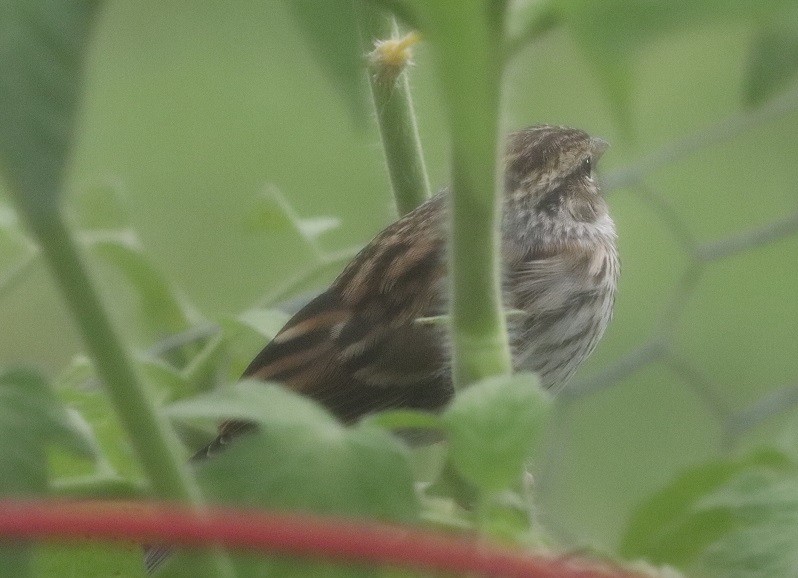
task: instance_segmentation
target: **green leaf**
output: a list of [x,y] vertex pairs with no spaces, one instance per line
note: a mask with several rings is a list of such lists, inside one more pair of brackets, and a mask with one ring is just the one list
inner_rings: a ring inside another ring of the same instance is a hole
[[[97,444],[86,424],[76,413],[67,410],[45,380],[35,373],[24,370],[16,370],[0,374],[0,473],[0,496],[44,494],[48,489],[48,480],[50,476],[48,449],[53,446],[68,450],[74,459],[75,454],[98,458]],[[15,544],[10,546],[0,546],[0,566],[6,576],[27,576],[31,566],[31,551],[28,547]]]
[[[219,384],[228,382],[230,350],[228,340],[224,334],[219,333],[208,340],[182,371],[182,376],[187,386],[183,391],[177,393],[173,398],[185,397],[215,389]],[[241,372],[236,372],[235,377],[239,377]]]
[[354,122],[361,123],[366,117],[366,88],[364,82],[364,56],[360,52],[355,9],[353,1],[335,2],[324,0],[289,0],[289,6],[298,26],[302,31],[310,48],[349,106]]
[[[377,569],[358,566],[316,561],[309,559],[285,557],[274,557],[270,559],[260,554],[240,553],[233,557],[236,576],[242,578],[252,578],[266,576],[273,576],[283,578],[377,578],[384,575]],[[206,567],[195,555],[179,554],[170,558],[156,574],[157,578],[192,578],[205,575],[207,571]],[[406,578],[411,576],[402,575]]]
[[233,317],[224,317],[219,321],[229,357],[227,381],[239,378],[254,357],[276,334],[283,327],[290,317],[287,313],[274,309],[253,308],[245,311]]
[[[258,430],[233,441],[223,452],[197,464],[196,474],[207,495],[218,501],[245,506],[304,511],[407,522],[417,521],[418,509],[406,448],[390,434],[373,426],[344,427],[328,412],[312,401],[280,386],[251,381],[244,381],[225,391],[175,403],[165,409],[172,419],[212,418],[216,420],[235,418],[253,421],[259,424]],[[306,568],[298,562],[278,562],[271,560],[259,562],[277,575],[285,575],[292,568]],[[165,575],[172,576],[179,564],[177,559],[165,569]]]
[[[121,578],[147,578],[141,559],[141,549],[133,545],[113,545],[89,542],[81,545],[63,545],[49,544],[38,547],[35,560],[34,572],[31,576],[43,577],[100,578],[116,577]],[[8,574],[8,576],[19,576],[16,574]]]
[[502,376],[483,380],[458,393],[443,415],[448,434],[451,461],[460,474],[484,490],[495,491],[509,487],[518,482],[527,462],[533,454],[546,424],[550,407],[550,397],[540,388],[538,378],[532,374],[521,373],[511,376]]
[[103,462],[102,449],[91,426],[81,413],[72,408],[64,407],[63,423],[69,428],[76,441],[74,444],[65,444],[62,439],[51,455],[51,467],[55,472],[55,457],[60,456],[75,463],[75,454],[87,458],[96,464]]
[[31,251],[35,250],[35,245],[27,236],[23,230],[18,218],[18,214],[10,205],[0,202],[0,239],[3,243],[3,245],[8,244],[12,246],[17,250],[24,250]]
[[275,187],[269,186],[265,192],[256,196],[254,200],[254,205],[249,211],[248,225],[254,229],[262,229],[268,232],[298,231],[296,224],[297,217],[295,212],[279,190]]
[[652,2],[648,0],[558,0],[557,5],[564,20],[582,47],[586,56],[593,62],[606,91],[621,126],[628,134],[631,130],[631,111],[630,106],[634,59],[641,49],[662,36],[679,30],[710,23],[734,21],[746,21],[755,22],[763,16],[790,4],[789,0],[775,0],[768,2],[752,2],[748,0],[676,0],[668,2]]
[[73,357],[68,365],[64,367],[54,380],[55,388],[58,392],[64,389],[72,389],[83,388],[92,380],[96,380],[94,367],[90,359],[81,353]]
[[17,202],[29,213],[54,210],[72,143],[83,68],[91,27],[100,2],[92,0],[8,0],[0,3],[0,169],[4,171]]
[[256,332],[260,337],[270,340],[274,338],[279,331],[290,318],[290,315],[282,311],[275,309],[254,308],[245,311],[236,316],[234,320],[229,323],[222,322],[226,330],[233,332],[238,328],[244,328]]
[[38,262],[38,253],[31,251],[28,255],[18,259],[16,262],[0,271],[0,298],[21,284],[33,271]]
[[698,553],[734,527],[734,519],[729,511],[699,507],[701,502],[735,476],[747,470],[754,468],[781,470],[789,467],[789,460],[776,452],[762,452],[741,460],[712,462],[703,464],[684,473],[665,488],[657,492],[635,509],[621,542],[619,553],[627,559],[644,558],[655,564],[670,564],[681,566],[688,564]]
[[26,370],[14,370],[0,374],[0,471],[5,472],[0,478],[0,494],[20,494],[25,495],[44,491],[47,486],[48,474],[47,447],[56,444],[79,455],[92,456],[96,448],[87,439],[86,431],[77,420],[68,413],[47,382],[37,374]]
[[337,424],[335,418],[320,406],[308,398],[296,394],[279,385],[255,380],[242,380],[231,387],[205,395],[172,403],[164,409],[166,415],[173,419],[180,420],[203,419],[223,420],[236,418],[257,423],[267,422],[277,428],[284,424],[287,428],[293,424],[319,425],[317,427],[331,427]]
[[162,404],[168,401],[185,397],[191,392],[191,388],[188,382],[180,372],[168,363],[160,359],[146,355],[138,355],[138,363],[148,383],[154,386],[157,392],[158,403]]
[[301,218],[279,189],[273,186],[268,186],[266,190],[255,198],[255,205],[252,209],[249,223],[251,227],[264,230],[270,233],[292,231],[300,235],[310,249],[318,252],[317,239],[324,233],[340,226],[340,219],[325,216],[308,218]]
[[301,421],[294,424],[282,423],[276,426],[262,422],[258,432],[235,443],[223,453],[204,463],[197,469],[197,475],[207,494],[216,500],[251,507],[262,507],[398,521],[408,523],[416,520],[418,511],[406,449],[388,433],[377,429],[365,428],[345,429],[337,424],[318,424]]
[[210,491],[221,500],[282,508],[356,514],[406,521],[414,519],[417,510],[407,458],[407,449],[388,432],[368,425],[347,429],[318,404],[281,386],[254,381],[244,381],[225,391],[175,403],[165,409],[171,418],[245,419],[260,424],[257,433],[243,436],[219,455],[201,464],[197,475],[211,487]]
[[744,88],[744,102],[749,105],[761,104],[779,90],[785,87],[798,71],[798,10],[793,8],[772,23],[762,28],[754,38],[749,58],[749,63]]
[[[94,470],[101,474],[108,475],[116,474],[133,477],[140,476],[138,463],[107,395],[100,386],[90,361],[82,356],[76,358],[73,362],[56,380],[56,390],[63,403],[78,412],[89,425],[100,451],[95,457]],[[56,472],[62,476],[84,475],[90,473],[72,461],[63,460],[58,462]]]
[[31,576],[32,561],[31,550],[30,544],[0,544],[0,566],[6,576]]
[[762,471],[745,471],[719,487],[696,505],[697,512],[721,512],[732,520],[733,528],[709,546],[700,558],[703,563],[714,575],[732,578],[764,578],[774,576],[792,576],[798,566],[798,475],[793,471],[788,474]]
[[34,266],[38,263],[38,251],[35,245],[24,233],[19,222],[17,213],[9,206],[0,201],[0,299],[23,281],[35,270]]
[[50,486],[50,492],[53,496],[72,499],[115,500],[129,500],[153,498],[150,487],[144,480],[126,479],[114,474],[97,473],[81,476],[71,476],[53,480]]
[[119,230],[121,231],[99,231],[84,234],[83,238],[95,253],[117,268],[136,291],[140,299],[141,316],[147,325],[155,334],[166,335],[180,332],[199,322],[199,316],[168,282],[151,261],[133,231]]
[[390,430],[440,430],[444,429],[444,424],[440,415],[418,410],[404,409],[390,410],[366,416],[363,421]]

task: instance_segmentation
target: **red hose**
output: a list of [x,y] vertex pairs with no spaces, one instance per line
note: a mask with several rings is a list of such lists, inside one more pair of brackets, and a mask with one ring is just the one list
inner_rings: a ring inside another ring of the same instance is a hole
[[486,576],[553,578],[638,578],[643,575],[595,561],[548,555],[533,555],[516,548],[509,548],[470,538],[458,537],[411,527],[294,513],[228,509],[213,507],[200,514],[180,505],[121,502],[86,502],[46,500],[0,501],[0,538],[63,541],[89,538],[97,540],[171,544],[196,547],[215,542],[229,548],[311,557],[342,562],[392,566]]

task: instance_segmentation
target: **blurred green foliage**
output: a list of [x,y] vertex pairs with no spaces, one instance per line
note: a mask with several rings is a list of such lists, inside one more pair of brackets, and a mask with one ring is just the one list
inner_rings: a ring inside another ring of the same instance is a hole
[[[795,10],[785,2],[760,2],[750,12],[742,2],[676,2],[666,10],[641,2],[513,2],[511,15],[532,20],[553,12],[561,15],[544,35],[514,52],[503,80],[502,128],[508,130],[540,121],[579,126],[612,142],[600,172],[627,185],[608,194],[619,232],[623,271],[615,319],[603,343],[577,380],[586,384],[671,321],[667,357],[643,364],[611,386],[558,407],[549,436],[549,456],[536,478],[545,520],[565,542],[656,557],[651,552],[678,552],[669,535],[647,548],[635,546],[627,523],[638,503],[648,500],[632,519],[656,524],[656,507],[673,493],[651,495],[688,469],[670,488],[675,492],[693,475],[712,486],[690,485],[677,519],[661,520],[678,526],[717,516],[738,532],[715,544],[705,561],[712,568],[732,568],[729,554],[746,535],[735,520],[750,514],[746,500],[760,498],[759,524],[786,503],[793,512],[796,496],[786,491],[795,473],[747,478],[745,450],[775,444],[788,412],[739,437],[728,435],[734,416],[798,379],[798,235],[789,235],[701,266],[683,303],[673,298],[697,244],[730,238],[797,214],[798,97]],[[166,334],[206,320],[238,338],[196,347],[197,361],[171,377],[153,361],[149,369],[184,393],[203,391],[237,373],[279,323],[251,307],[318,287],[339,268],[336,252],[349,253],[394,218],[376,127],[357,118],[358,110],[297,24],[297,8],[280,1],[211,4],[176,1],[107,4],[101,12],[91,50],[77,145],[71,160],[66,200],[85,237],[96,275],[120,328],[143,352]],[[62,394],[96,429],[109,476],[136,476],[129,451],[102,395],[64,385],[77,382],[61,371],[81,348],[49,278],[4,206],[0,206],[0,366],[31,364],[58,378]],[[411,78],[422,140],[433,183],[448,182],[448,137],[431,46],[419,46]],[[661,150],[675,153],[638,183],[622,177]],[[264,202],[263,192],[275,191],[310,229],[285,225],[286,214]],[[763,549],[775,569],[797,548]],[[73,457],[56,454],[61,473],[84,473]],[[341,226],[314,228],[315,217],[338,219]],[[322,254],[327,265],[320,277],[309,275]],[[126,232],[118,237],[91,236],[92,229]],[[779,522],[788,529],[795,515]],[[22,262],[19,276],[7,277]],[[185,436],[203,436],[188,427]]]

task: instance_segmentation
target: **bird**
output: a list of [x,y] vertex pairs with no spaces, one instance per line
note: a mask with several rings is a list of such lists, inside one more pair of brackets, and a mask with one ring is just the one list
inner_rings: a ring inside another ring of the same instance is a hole
[[[448,313],[447,241],[449,236],[449,189],[444,189],[384,229],[355,256],[329,287],[297,312],[251,362],[241,377],[279,383],[318,402],[347,425],[380,410],[404,408],[431,411],[441,411],[454,396],[451,345],[446,324],[425,322]],[[557,392],[595,348],[612,317],[620,269],[615,228],[594,172],[596,165],[608,143],[579,129],[550,125],[535,125],[509,134],[504,155],[500,229],[502,307],[517,313],[507,318],[513,370],[537,372],[542,387]],[[216,438],[193,455],[191,462],[201,462],[224,450],[237,437],[255,429],[254,423],[231,419],[220,424]],[[150,574],[172,553],[169,546],[146,546],[145,567]]]
[[[403,408],[432,411],[442,410],[453,396],[451,343],[445,323],[427,323],[423,320],[448,314],[447,244],[450,224],[448,205],[451,191],[444,189],[384,229],[353,258],[329,287],[297,312],[251,362],[241,377],[277,382],[320,403],[344,423],[351,423],[380,410]],[[503,187],[501,217],[501,289],[504,308],[516,312],[507,319],[513,371],[529,370],[538,374],[542,388],[559,391],[596,346],[612,317],[620,269],[615,227],[595,174],[596,164],[609,144],[578,129],[552,125],[536,125],[508,134],[503,163]],[[217,437],[193,456],[196,461],[212,455],[255,426],[245,421],[232,420],[220,424]]]

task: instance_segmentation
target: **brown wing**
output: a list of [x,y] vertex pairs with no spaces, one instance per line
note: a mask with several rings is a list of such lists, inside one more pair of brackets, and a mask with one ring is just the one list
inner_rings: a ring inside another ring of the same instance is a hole
[[[359,253],[329,288],[298,312],[250,364],[243,376],[279,382],[318,401],[345,422],[352,422],[366,414],[383,409],[401,407],[437,410],[453,395],[445,345],[445,333],[439,325],[416,323],[417,318],[441,314],[444,308],[445,279],[443,198],[436,197],[387,228]],[[232,420],[221,425],[218,439],[196,457],[205,456],[233,436],[252,428],[251,424]]]

